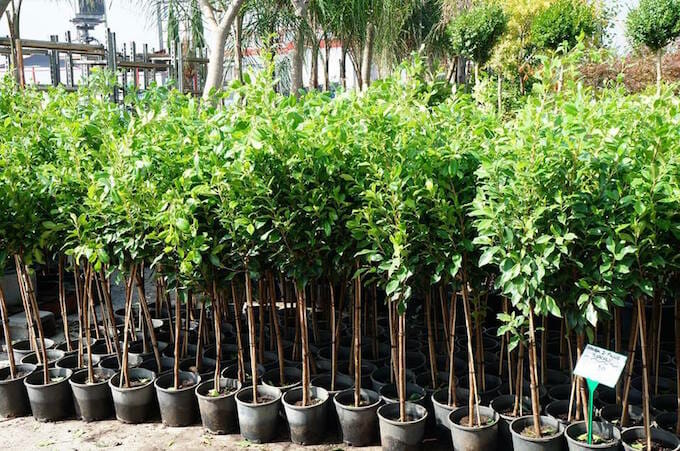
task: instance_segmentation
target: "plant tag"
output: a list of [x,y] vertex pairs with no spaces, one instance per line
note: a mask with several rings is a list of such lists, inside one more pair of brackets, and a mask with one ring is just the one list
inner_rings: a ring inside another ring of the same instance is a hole
[[578,361],[574,370],[574,374],[599,383],[611,388],[615,387],[626,364],[627,357],[609,350],[590,345],[587,345]]

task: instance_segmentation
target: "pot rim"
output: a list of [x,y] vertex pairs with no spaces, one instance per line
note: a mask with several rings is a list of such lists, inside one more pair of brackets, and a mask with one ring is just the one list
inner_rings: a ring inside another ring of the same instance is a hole
[[561,438],[564,434],[564,428],[559,427],[559,422],[558,420],[548,416],[542,415],[538,416],[542,424],[544,422],[547,420],[550,422],[554,422],[558,423],[556,427],[557,431],[555,434],[548,436],[543,436],[539,438],[529,437],[523,435],[519,432],[516,432],[513,426],[515,423],[527,419],[533,421],[532,415],[526,415],[524,416],[515,418],[510,424],[510,430],[513,436],[517,436],[524,440],[536,443],[541,443]]
[[181,371],[179,373],[179,379],[182,380],[183,378],[188,379],[194,380],[194,385],[178,389],[170,388],[165,388],[159,385],[159,380],[166,378],[170,376],[174,379],[174,374],[166,371],[155,378],[153,382],[156,389],[164,393],[172,393],[170,394],[183,393],[195,389],[201,382],[201,378],[199,374],[191,373],[193,372]]
[[478,412],[480,407],[484,407],[492,411],[492,418],[494,421],[490,424],[468,427],[470,426],[464,426],[451,420],[451,416],[455,413],[463,409],[469,409],[469,406],[462,406],[455,409],[450,412],[448,416],[448,422],[450,426],[456,429],[467,431],[480,431],[491,428],[497,425],[500,419],[500,415],[494,410],[489,407],[476,405]]
[[414,420],[410,421],[402,422],[398,420],[393,420],[384,416],[381,411],[382,410],[389,407],[394,405],[398,405],[398,403],[387,403],[379,407],[377,411],[378,417],[382,420],[392,425],[413,425],[426,420],[429,414],[426,408],[417,404],[407,401],[406,404],[413,406],[418,410],[422,409],[422,411],[424,414],[421,418]]
[[240,399],[239,395],[246,390],[252,390],[253,386],[251,385],[243,387],[235,393],[235,398],[236,402],[248,407],[252,407],[256,408],[264,406],[268,406],[276,403],[280,401],[283,396],[280,389],[276,387],[268,386],[261,384],[257,384],[255,389],[259,392],[261,388],[273,389],[277,391],[275,399],[267,402],[261,402],[256,404],[252,402],[247,402]]
[[133,368],[141,370],[149,371],[152,376],[151,380],[145,384],[134,387],[120,387],[112,383],[113,379],[117,376],[122,377],[122,371],[116,372],[108,381],[110,388],[119,392],[128,392],[139,391],[147,388],[154,383],[157,376],[155,372],[149,370],[145,370],[140,368]]
[[72,379],[73,376],[79,373],[86,372],[89,370],[85,368],[74,371],[69,379],[70,385],[81,388],[102,386],[100,385],[108,384],[109,380],[116,374],[116,371],[106,368],[97,367],[93,367],[93,372],[110,372],[109,378],[104,381],[89,384],[85,383],[74,382]]
[[354,411],[369,410],[378,406],[383,402],[379,394],[372,390],[366,389],[361,389],[361,392],[369,392],[373,393],[377,397],[376,401],[368,405],[358,407],[353,405],[347,405],[340,402],[337,399],[339,395],[350,392],[354,395],[354,388],[349,388],[336,393],[336,395],[333,399],[334,404],[346,410]]
[[[26,374],[22,376],[17,378],[0,380],[0,385],[10,384],[14,382],[21,381],[27,377],[37,370],[38,366],[34,364],[27,364],[17,363],[14,368],[18,370],[22,367],[30,367],[30,369]],[[10,367],[8,366],[0,369],[0,371],[7,371],[7,376],[11,376]]]
[[[217,396],[209,396],[199,393],[199,388],[208,384],[214,385],[214,379],[209,379],[207,380],[203,380],[195,386],[195,394],[198,399],[213,400],[226,399],[230,397],[235,397],[238,392],[242,388],[242,384],[236,380],[237,387],[232,391],[226,394],[221,394]],[[221,378],[220,386],[226,382],[226,378]]]
[[[585,442],[583,442],[571,437],[568,432],[572,427],[578,426],[585,425],[586,421],[580,421],[569,424],[564,430],[564,435],[568,442],[570,441],[576,443],[580,446],[584,445],[591,449],[609,449],[613,446],[619,446],[622,440],[621,436],[612,438],[617,442],[614,444],[611,443],[607,444],[591,444],[589,445]],[[593,421],[593,424],[599,423],[602,424],[607,424],[611,425],[613,429],[620,429],[610,423],[604,422],[599,422]]]
[[288,402],[286,399],[287,396],[292,396],[292,394],[303,390],[303,387],[297,387],[292,389],[288,391],[282,395],[282,402],[286,408],[290,408],[297,411],[307,411],[323,407],[328,400],[330,396],[327,390],[321,387],[309,385],[309,389],[310,391],[314,390],[321,391],[316,393],[323,396],[316,396],[321,402],[312,405],[304,406],[297,406]]
[[73,371],[69,369],[57,368],[48,368],[49,373],[56,371],[66,371],[67,373],[63,380],[52,382],[48,384],[34,384],[25,379],[35,374],[40,374],[45,370],[41,367],[35,370],[28,375],[24,379],[24,383],[26,387],[34,388],[47,387],[57,385],[69,381],[73,373]]

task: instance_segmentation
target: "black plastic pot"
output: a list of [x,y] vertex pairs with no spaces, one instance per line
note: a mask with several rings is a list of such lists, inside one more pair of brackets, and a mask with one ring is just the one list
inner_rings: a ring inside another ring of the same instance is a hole
[[354,389],[348,389],[336,394],[333,401],[340,425],[343,442],[351,446],[367,446],[377,441],[377,418],[376,413],[382,402],[378,394],[370,390],[361,390],[362,405],[358,407],[354,407]]
[[487,423],[477,426],[469,426],[466,424],[461,424],[461,420],[468,416],[469,408],[465,406],[453,410],[449,415],[449,426],[451,430],[451,434],[453,449],[457,451],[491,450],[496,449],[498,430],[499,415],[490,407],[478,406],[474,414],[475,418],[478,415],[490,419]]
[[426,409],[422,406],[414,403],[406,402],[406,411],[407,419],[412,421],[400,422],[400,407],[398,403],[386,404],[378,408],[377,412],[379,421],[380,437],[382,450],[387,451],[409,451],[419,449],[424,436],[426,422],[428,414]]
[[338,393],[354,387],[354,379],[346,374],[336,373],[335,378],[335,386],[333,390],[331,388],[332,379],[331,374],[325,374],[317,376],[311,379],[311,385],[325,389],[331,397],[335,396]]
[[677,412],[664,412],[655,416],[655,421],[659,428],[663,429],[672,433],[675,433],[677,422]]
[[[621,406],[613,405],[609,405],[602,408],[599,413],[599,416],[602,421],[610,423],[620,428],[620,420],[622,411]],[[628,408],[629,420],[627,427],[633,426],[641,424],[643,412],[641,407],[636,405],[630,405],[629,403]]]
[[[161,363],[161,370],[159,374],[157,362],[154,357],[149,358],[140,362],[137,366],[141,368],[149,370],[154,372],[159,375],[169,371],[174,371],[174,358],[163,356],[162,355],[160,359]],[[134,356],[134,359],[138,361],[142,358],[138,356]],[[133,357],[130,354],[129,358]],[[181,371],[181,365],[180,368]]]
[[[221,377],[229,379],[238,380],[238,366],[237,364],[226,367],[221,373]],[[252,385],[251,367],[249,362],[244,362],[245,367],[244,372],[245,374],[243,386]],[[262,375],[265,371],[264,367],[260,364],[258,364],[258,382],[262,381]]]
[[[115,371],[119,371],[120,367],[117,356],[113,355],[102,358],[97,365],[101,368],[110,369]],[[142,362],[141,357],[128,355],[128,367],[133,368],[139,367]]]
[[159,376],[154,383],[162,421],[166,425],[172,427],[182,427],[191,425],[196,421],[198,410],[197,399],[195,395],[196,386],[200,381],[200,376],[189,372],[179,372],[179,384],[190,384],[178,389],[174,389],[174,373],[168,372]]
[[43,383],[44,379],[44,369],[37,369],[24,379],[33,416],[37,420],[43,422],[60,420],[70,416],[73,412],[73,402],[69,379],[72,375],[72,371],[68,369],[48,369],[51,379],[60,379],[45,385]]
[[265,396],[268,398],[266,402],[253,403],[253,387],[247,387],[243,388],[235,395],[241,435],[248,440],[257,443],[262,443],[269,442],[275,436],[279,421],[279,411],[281,396],[281,391],[274,387],[270,387],[258,384],[257,389],[258,397]]
[[[502,384],[502,380],[498,377],[490,374],[485,374],[485,389],[482,389],[482,385],[478,385],[478,395],[482,405],[488,405],[492,399],[499,395],[499,390]],[[469,381],[468,377],[461,377],[459,385],[463,391],[469,391],[468,385]]]
[[[406,383],[406,392],[405,399],[409,402],[425,406],[424,402],[426,395],[426,391],[421,387],[415,384],[410,383]],[[382,387],[379,393],[385,403],[396,403],[400,401],[396,384],[389,384]]]
[[80,370],[86,363],[86,356],[84,356],[83,361],[83,366],[78,366],[78,357],[77,353],[70,353],[61,358],[55,362],[55,368],[69,369],[74,371]]
[[[70,341],[71,347],[71,351],[68,351],[68,347],[66,342],[62,342],[54,348],[58,350],[64,351],[66,356],[73,354],[77,354],[78,350],[79,340],[75,339]],[[94,344],[97,338],[92,337],[90,341],[92,345]],[[83,343],[84,350],[86,350],[86,342]]]
[[656,415],[666,412],[677,412],[678,402],[676,395],[667,394],[665,395],[660,395],[653,397],[650,404],[653,411]]
[[621,437],[621,433],[618,428],[610,423],[596,422],[592,422],[593,436],[597,436],[606,440],[612,440],[612,443],[592,444],[590,445],[580,439],[583,435],[587,433],[587,426],[585,422],[577,422],[568,426],[565,430],[565,434],[569,451],[585,451],[592,450],[615,451],[619,449]]
[[555,385],[548,390],[548,396],[550,401],[569,400],[571,391],[571,384],[567,383],[565,384]]
[[93,371],[100,381],[95,383],[88,383],[88,369],[83,369],[74,373],[69,380],[73,394],[76,416],[87,422],[102,420],[109,418],[113,415],[113,402],[108,381],[116,372],[110,369],[94,368]]
[[563,431],[555,418],[544,416],[540,417],[541,426],[549,426],[553,428],[557,431],[554,435],[535,438],[522,435],[522,432],[528,427],[533,425],[533,416],[529,415],[515,419],[510,425],[512,435],[514,451],[562,451],[564,447]]
[[284,373],[284,385],[279,384],[280,380],[279,367],[266,371],[262,376],[261,380],[264,385],[277,388],[284,394],[288,391],[300,385],[302,376],[302,373],[300,369],[293,367],[284,367],[283,371]]
[[282,400],[290,431],[291,441],[296,444],[307,445],[311,445],[320,443],[326,435],[327,413],[329,394],[325,389],[318,387],[310,386],[309,389],[310,400],[316,403],[306,406],[298,406],[297,403],[303,399],[303,388],[300,387],[290,390],[283,395]]
[[[48,368],[54,368],[56,362],[60,359],[64,357],[64,352],[59,350],[53,349],[46,349],[47,358],[48,362]],[[38,366],[38,368],[42,368],[42,364],[39,364],[37,355],[34,351],[24,356],[21,360],[21,364],[29,364]]]
[[[569,400],[559,400],[549,403],[545,408],[545,413],[546,415],[555,419],[559,422],[561,429],[566,428],[569,424],[568,420],[567,422],[569,407]],[[572,405],[572,422],[575,418],[576,410],[576,401]]]
[[146,379],[141,385],[127,388],[123,387],[119,387],[120,379],[122,376],[120,372],[113,376],[109,381],[109,385],[111,389],[116,417],[120,421],[124,423],[136,424],[144,422],[150,415],[155,406],[155,395],[153,383],[155,378],[155,373],[146,369],[138,368],[129,368],[129,377],[132,379]]
[[[32,345],[30,340],[20,340],[13,343],[12,347],[14,356],[16,361],[21,361],[25,356],[34,352]],[[54,341],[46,338],[44,340],[46,349],[51,349],[54,345]],[[38,347],[42,346],[41,345],[39,340],[36,340]],[[6,345],[4,348],[6,349]]]
[[212,359],[206,358],[202,358],[200,362],[200,367],[196,368],[196,362],[194,358],[189,359],[185,359],[180,362],[180,371],[190,372],[197,375],[201,376],[201,378],[210,378],[214,376],[216,361]]
[[[512,434],[510,430],[510,423],[516,419],[511,413],[507,414],[508,409],[514,409],[515,397],[514,395],[500,395],[491,401],[490,407],[499,414],[499,433],[498,437],[499,443],[504,449],[514,450],[513,445]],[[525,412],[531,412],[531,399],[524,395],[522,403],[522,417]]]
[[[680,439],[670,432],[656,428],[651,428],[651,434],[653,442],[660,444],[665,447],[672,450],[680,450]],[[635,448],[631,445],[639,439],[645,439],[646,435],[643,426],[625,429],[621,434],[621,442],[625,451],[639,451],[639,448]]]
[[24,379],[37,369],[36,365],[20,364],[15,366],[16,373],[17,377],[10,379],[10,367],[0,368],[0,417],[7,418],[13,418],[25,416],[31,413],[30,406],[24,382]]
[[[384,366],[376,369],[371,375],[372,388],[374,392],[380,393],[381,388],[386,385],[393,383],[391,376],[392,372],[392,368],[388,366]],[[415,382],[415,374],[410,370],[406,368],[405,373],[407,382]]]
[[209,380],[201,383],[196,387],[195,392],[198,402],[201,419],[203,427],[212,434],[226,434],[238,431],[238,420],[235,399],[236,392],[241,388],[241,384],[237,381],[226,379],[220,379],[220,388],[231,390],[226,393],[215,396],[210,395],[214,388],[214,380]]
[[[448,388],[443,388],[434,392],[431,396],[431,400],[433,407],[433,412],[436,425],[443,431],[449,432],[449,415],[457,407],[448,405]],[[467,401],[459,398],[460,390],[456,389],[456,395],[459,406]]]

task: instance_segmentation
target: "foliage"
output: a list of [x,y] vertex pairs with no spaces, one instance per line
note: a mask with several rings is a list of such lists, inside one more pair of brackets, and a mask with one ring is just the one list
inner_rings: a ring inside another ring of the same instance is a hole
[[568,48],[573,48],[576,44],[579,36],[590,37],[598,30],[598,21],[595,7],[583,0],[557,0],[542,11],[534,18],[531,28],[531,39],[534,45],[542,49],[556,50],[565,42]]
[[501,6],[493,2],[484,1],[475,4],[455,17],[448,27],[453,54],[462,55],[474,61],[480,65],[484,65],[489,60],[494,46],[504,32],[507,24],[507,18]]
[[657,51],[666,47],[669,43],[680,35],[680,2],[677,0],[640,0],[638,7],[630,12],[627,19],[626,25],[628,37],[634,46],[639,46],[644,45],[653,51]]

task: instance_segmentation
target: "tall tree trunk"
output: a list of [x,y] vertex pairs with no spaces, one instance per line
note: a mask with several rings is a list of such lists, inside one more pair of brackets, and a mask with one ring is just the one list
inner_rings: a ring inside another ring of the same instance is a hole
[[406,313],[398,314],[398,307],[395,305],[395,311],[397,311],[398,319],[398,340],[399,370],[398,387],[400,411],[400,422],[406,422],[406,384],[405,382],[406,376],[405,372],[406,368],[405,362],[406,358],[405,339],[405,319]]
[[[128,354],[130,331],[132,320],[132,288],[134,281],[134,274],[136,270],[136,265],[132,264],[130,268],[130,272],[128,281],[126,285],[125,313],[123,350],[121,366],[121,376],[119,382],[119,387],[123,387],[128,388],[130,383],[129,376]],[[82,343],[82,339],[78,341]],[[179,306],[179,299],[177,303]]]
[[[86,315],[85,326],[86,336],[85,336],[87,347],[87,359],[88,379],[89,383],[95,383],[94,376],[92,354],[92,349],[90,325],[90,314]],[[85,280],[84,301],[84,310],[88,311],[93,303],[92,300],[92,282],[93,274],[92,267],[88,262]]]
[[143,282],[138,272],[135,272],[134,276],[136,280],[140,307],[145,320],[146,324],[152,344],[152,347],[159,375],[162,370],[160,354],[155,332],[153,326],[153,324],[145,295]]
[[429,286],[426,293],[426,324],[428,343],[428,348],[430,364],[430,371],[432,387],[433,391],[437,389],[437,381],[438,377],[437,372],[435,346],[433,334],[432,323],[431,291]]
[[212,41],[210,47],[209,61],[206,73],[206,79],[202,97],[207,98],[213,89],[221,89],[224,75],[224,57],[226,41],[234,21],[244,0],[232,0],[229,6],[218,21],[215,9],[209,0],[201,0],[201,8],[211,30]]
[[643,387],[642,399],[643,405],[643,417],[646,442],[646,449],[651,450],[652,448],[650,422],[649,399],[648,359],[646,346],[645,342],[647,338],[646,335],[645,312],[645,308],[643,304],[643,300],[641,298],[637,300],[638,320],[640,345],[641,349],[642,365]]
[[243,83],[243,60],[242,37],[242,33],[243,17],[240,13],[234,21],[234,70],[236,78]]
[[65,298],[64,279],[64,257],[61,253],[58,258],[58,293],[61,316],[62,316],[62,323],[67,349],[68,352],[72,351],[69,331],[68,324],[68,315],[67,311]]
[[268,274],[268,279],[270,295],[270,306],[272,314],[272,319],[276,340],[277,353],[279,369],[279,377],[281,386],[285,385],[284,364],[284,355],[282,338],[279,323],[276,305],[276,296],[274,276],[271,270]]
[[472,346],[472,329],[473,325],[469,299],[468,295],[467,278],[467,273],[464,267],[462,274],[462,287],[464,314],[465,320],[467,339],[468,367],[468,382],[469,386],[468,413],[469,427],[472,427],[474,423],[476,398],[476,384],[475,363],[474,354]]
[[529,361],[530,381],[532,408],[532,412],[535,436],[540,438],[542,436],[539,412],[540,411],[538,390],[537,371],[536,345],[534,319],[533,305],[529,305]]
[[301,342],[302,360],[302,407],[309,405],[309,381],[310,377],[309,360],[309,349],[306,304],[306,287],[301,285],[296,279],[295,284],[295,289],[297,294],[300,329]]
[[449,346],[448,353],[449,362],[448,401],[448,406],[457,406],[457,399],[455,383],[455,360],[454,356],[455,346],[455,334],[457,310],[457,294],[454,288],[453,295],[452,293],[449,333]]
[[255,338],[256,338],[255,331],[252,293],[251,280],[248,265],[246,262],[245,269],[245,284],[246,300],[248,308],[249,348],[250,346],[251,373],[253,404],[258,404],[257,395],[258,374],[257,365],[257,356]]
[[9,321],[8,314],[4,292],[1,285],[0,287],[0,314],[2,318],[2,322],[5,342],[8,356],[10,372],[10,376],[13,380],[16,376],[15,360],[13,352],[12,342],[10,330],[9,325]]
[[236,330],[237,348],[237,377],[240,383],[245,383],[245,368],[243,350],[241,330],[242,332],[241,319],[241,306],[236,292],[236,288],[233,281],[229,284],[231,285],[232,299],[234,306],[235,326]]
[[362,293],[361,280],[361,276],[357,275],[355,286],[354,319],[355,338],[354,345],[354,362],[355,386],[354,399],[356,408],[360,406],[361,396],[361,314],[361,299]]
[[222,319],[221,312],[220,297],[218,293],[216,281],[212,281],[211,299],[213,308],[214,330],[216,345],[216,359],[214,377],[214,389],[216,394],[219,394],[221,389],[220,383],[221,375],[220,376],[221,368],[222,349],[221,328],[221,323]]
[[361,89],[363,90],[367,89],[371,81],[371,73],[372,65],[375,34],[375,28],[372,22],[368,22],[366,30],[366,37],[364,45],[361,66],[361,78],[362,82]]
[[342,41],[341,50],[341,57],[339,62],[340,66],[340,74],[341,84],[344,89],[348,88],[347,87],[347,76],[346,69],[347,51],[347,47],[345,41]]
[[317,41],[315,41],[312,46],[311,63],[311,70],[310,85],[313,90],[318,90],[319,86],[319,78],[318,73],[319,69],[318,64],[320,49],[320,43]]
[[628,422],[628,403],[630,388],[634,367],[635,354],[638,338],[638,332],[639,328],[637,323],[639,320],[637,314],[637,309],[633,309],[630,329],[628,353],[625,370],[626,376],[625,382],[623,387],[622,402],[622,411],[620,423],[622,427],[626,427]]
[[292,4],[295,16],[297,20],[294,37],[293,48],[291,52],[291,93],[296,95],[303,87],[304,47],[304,20],[308,6],[308,0],[292,0]]
[[323,41],[324,39],[324,50],[325,54],[324,63],[324,87],[326,91],[330,91],[330,59],[331,47],[327,33],[324,32]]

